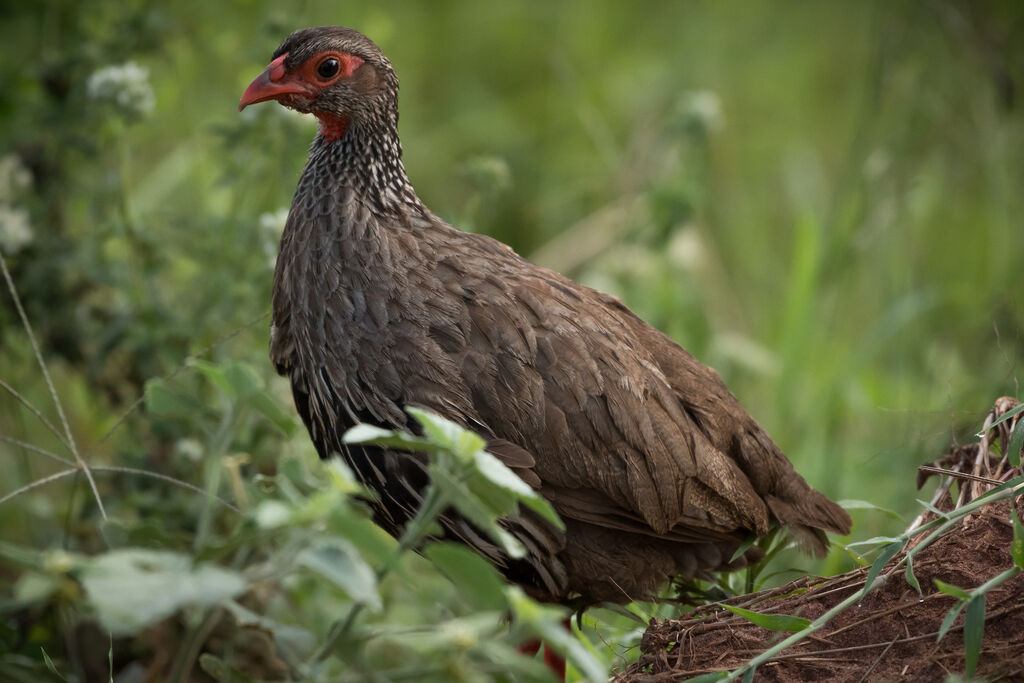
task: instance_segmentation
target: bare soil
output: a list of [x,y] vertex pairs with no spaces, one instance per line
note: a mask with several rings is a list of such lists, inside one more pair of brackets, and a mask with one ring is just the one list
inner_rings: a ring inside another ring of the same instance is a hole
[[[1005,500],[984,506],[915,556],[913,568],[923,594],[919,594],[904,578],[904,566],[898,566],[902,552],[881,571],[886,583],[870,592],[861,603],[841,612],[824,628],[757,668],[754,681],[804,682],[939,681],[964,672],[963,612],[942,640],[936,641],[941,623],[956,599],[937,590],[933,578],[970,591],[1014,565],[1010,552],[1013,535],[1010,501]],[[703,606],[683,619],[652,622],[641,643],[642,658],[615,679],[621,683],[655,683],[684,680],[702,674],[735,669],[790,634],[766,630],[714,604]],[[987,593],[985,628],[976,676],[989,681],[1024,681],[1024,572]],[[796,615],[813,620],[864,587],[867,567],[830,578],[806,577],[778,588],[731,599],[725,602],[758,612]],[[984,441],[971,447],[961,447],[922,471],[959,469],[962,491],[994,474],[998,482],[1019,471],[1009,471]],[[958,506],[974,495],[950,497],[948,486],[936,494],[940,510]],[[992,412],[995,417],[1017,403],[1001,401]],[[1000,442],[1007,443],[1010,425],[1003,423]]]

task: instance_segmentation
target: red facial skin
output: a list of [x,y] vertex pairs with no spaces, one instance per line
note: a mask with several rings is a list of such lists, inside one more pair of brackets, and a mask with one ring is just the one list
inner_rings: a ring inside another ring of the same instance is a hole
[[[333,113],[309,110],[309,105],[327,88],[345,78],[349,78],[365,62],[361,57],[336,51],[324,51],[308,59],[293,71],[288,71],[284,64],[288,54],[283,54],[272,61],[260,75],[255,78],[242,95],[239,105],[240,112],[248,105],[275,99],[287,106],[316,115],[320,122],[322,136],[328,141],[336,140],[343,136],[348,126],[348,119]],[[337,60],[340,69],[332,76],[324,79],[318,72],[319,66],[329,59]]]

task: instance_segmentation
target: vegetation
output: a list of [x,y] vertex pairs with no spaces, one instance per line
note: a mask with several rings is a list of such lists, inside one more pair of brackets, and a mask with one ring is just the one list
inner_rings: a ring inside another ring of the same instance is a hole
[[[503,586],[483,562],[459,547],[436,544],[422,555],[409,551],[431,531],[428,510],[413,536],[398,544],[366,520],[355,484],[342,466],[319,463],[266,356],[271,264],[314,123],[269,104],[236,113],[237,97],[289,30],[338,22],[365,31],[389,53],[402,81],[402,132],[410,176],[428,205],[458,226],[495,235],[534,260],[614,294],[717,370],[813,485],[836,498],[867,499],[854,513],[856,538],[897,537],[907,525],[870,507],[915,515],[914,468],[978,427],[983,412],[999,394],[1020,395],[1017,372],[1024,357],[1024,225],[1023,10],[1014,2],[667,3],[637,6],[600,0],[512,5],[468,2],[302,3],[296,9],[260,0],[241,3],[49,0],[0,8],[0,248],[9,277],[0,300],[0,678],[7,680],[240,680],[259,679],[490,680],[510,671],[523,681],[545,677],[541,663],[514,654],[523,638],[541,634],[569,653],[576,677],[628,665],[647,617],[680,613],[674,602],[587,611],[569,640],[558,628],[564,614]],[[475,451],[439,429],[433,463],[465,483],[489,520],[517,501],[499,471],[477,472]],[[870,561],[840,546],[820,564],[784,551],[754,574],[722,577],[719,591],[742,592],[810,570],[828,574]],[[16,289],[48,373],[44,373],[13,293]]]

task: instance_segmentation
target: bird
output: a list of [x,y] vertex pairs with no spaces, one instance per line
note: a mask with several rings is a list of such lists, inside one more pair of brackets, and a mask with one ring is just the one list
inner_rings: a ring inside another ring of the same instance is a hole
[[444,513],[443,535],[472,547],[535,600],[566,605],[623,603],[656,595],[673,576],[696,578],[744,566],[758,551],[744,542],[783,526],[813,554],[826,553],[828,532],[848,535],[852,521],[844,509],[810,486],[714,371],[613,297],[524,259],[508,246],[488,236],[460,231],[430,211],[414,190],[403,165],[398,128],[398,78],[389,60],[376,44],[353,28],[327,26],[296,30],[277,47],[268,66],[244,91],[238,109],[269,100],[319,119],[319,128],[300,176],[282,236],[273,279],[270,357],[277,372],[289,379],[296,408],[321,458],[342,457],[368,491],[375,521],[396,537],[414,515],[429,483],[426,455],[344,443],[343,434],[357,423],[415,432],[407,405],[429,410],[483,436],[488,450],[552,505],[565,525],[561,530],[525,508],[500,523],[528,549],[525,557],[510,557],[454,510]]

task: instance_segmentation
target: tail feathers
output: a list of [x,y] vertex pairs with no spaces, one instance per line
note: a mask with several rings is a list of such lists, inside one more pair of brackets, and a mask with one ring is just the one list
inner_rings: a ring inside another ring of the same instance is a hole
[[806,489],[798,500],[787,500],[771,495],[765,496],[765,500],[774,517],[787,527],[792,535],[798,540],[802,548],[809,553],[819,557],[824,556],[827,552],[829,544],[825,532],[830,531],[843,535],[850,533],[852,522],[847,512],[823,495],[805,485]]

